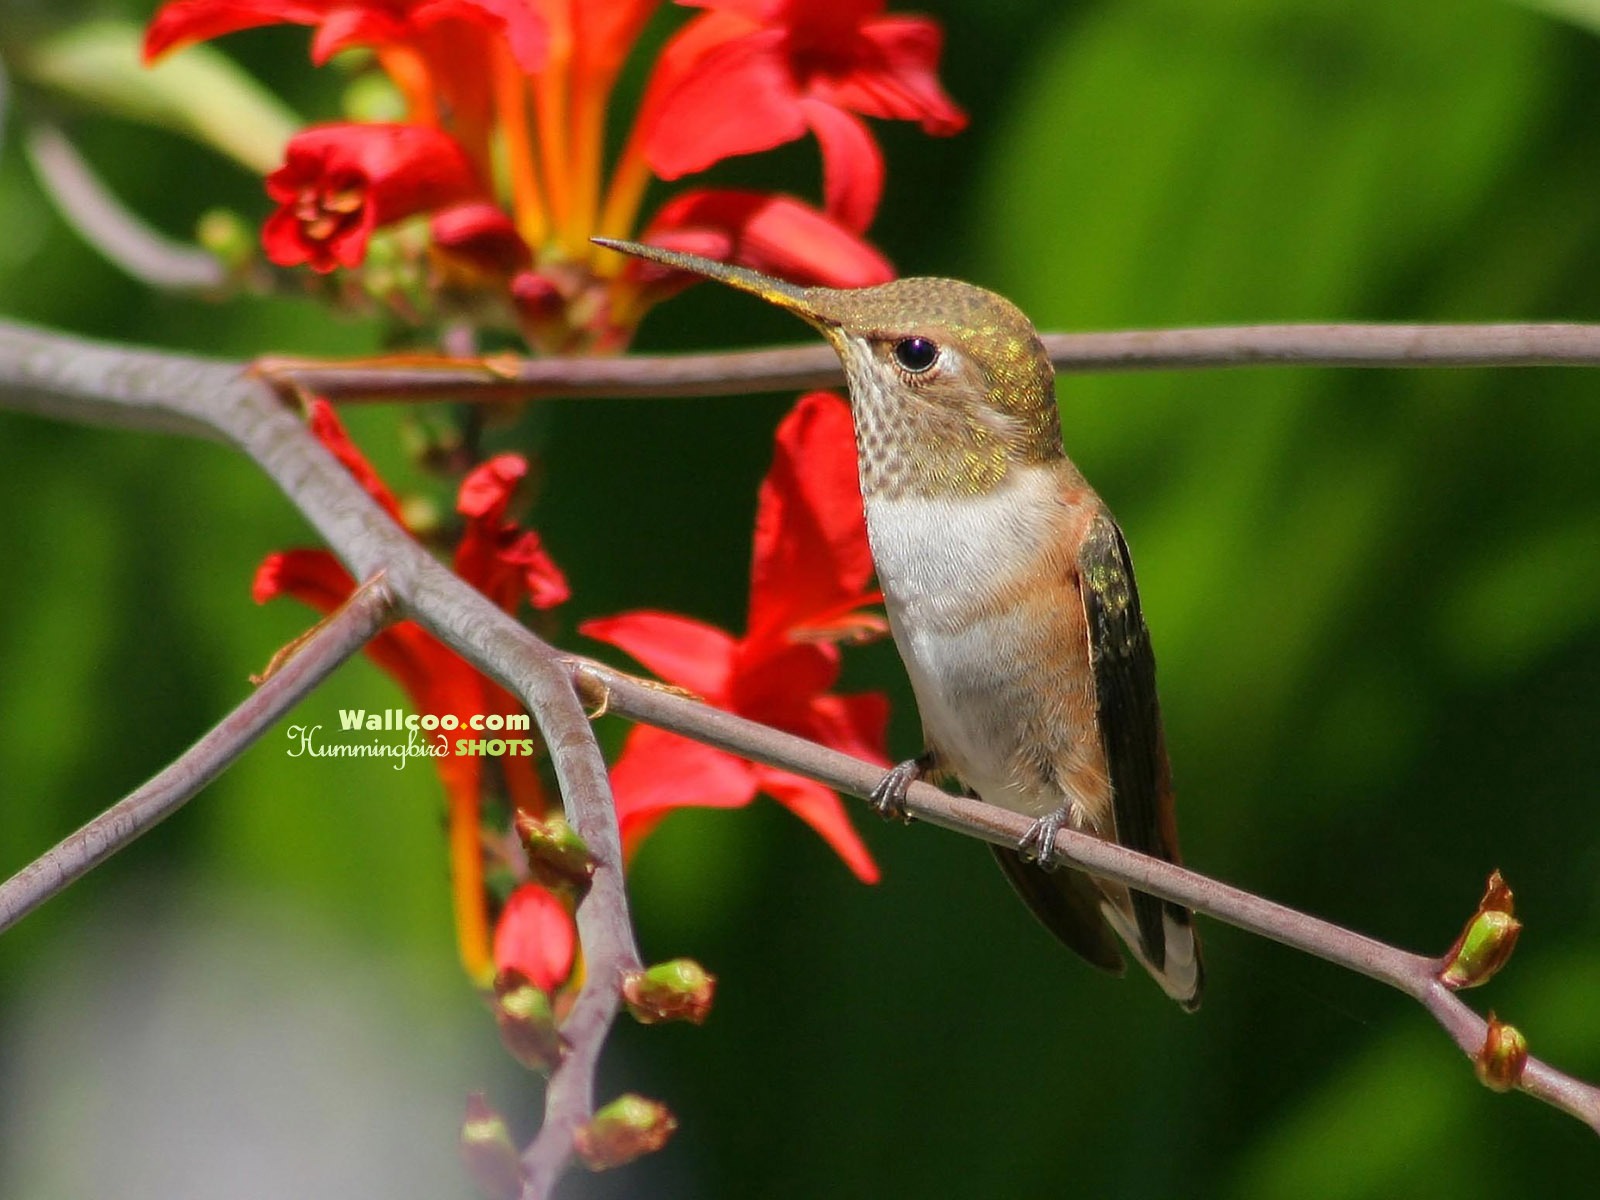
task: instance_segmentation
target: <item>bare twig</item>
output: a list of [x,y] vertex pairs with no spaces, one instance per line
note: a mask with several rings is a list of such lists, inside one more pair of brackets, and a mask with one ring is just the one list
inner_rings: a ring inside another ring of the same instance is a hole
[[[572,1049],[548,1087],[545,1127],[525,1155],[525,1200],[546,1198],[572,1153],[571,1133],[593,1110],[594,1066],[617,1009],[619,975],[637,962],[621,874],[620,841],[601,754],[579,704],[578,692],[633,717],[808,776],[857,795],[866,795],[881,777],[876,767],[641,683],[592,663],[563,657],[441,565],[392,521],[258,378],[234,365],[111,347],[0,322],[0,405],[65,418],[169,430],[230,440],[267,472],[359,578],[381,571],[398,610],[424,624],[471,663],[517,693],[535,718],[550,747],[570,820],[586,839],[600,867],[577,916],[591,974],[562,1030]],[[1422,1002],[1467,1053],[1477,1055],[1486,1030],[1482,1020],[1434,980],[1441,965],[1124,848],[1064,830],[1057,848],[1067,860],[1384,981]],[[1028,822],[1018,815],[920,786],[912,789],[907,806],[923,820],[994,842],[1017,842]],[[1530,1058],[1520,1086],[1600,1130],[1600,1091]],[[618,359],[608,364],[554,363],[551,378],[615,394],[617,376],[601,386],[602,370],[630,362]],[[690,385],[635,375],[632,394],[673,394],[663,389]],[[702,356],[696,370],[719,377],[742,356]],[[789,351],[783,386],[795,386],[794,362],[807,351]],[[727,388],[750,391],[753,377],[773,381],[759,370]],[[469,373],[481,387],[488,370],[451,367]],[[774,360],[742,355],[745,366]]]
[[[449,400],[483,402],[533,398],[668,397],[732,395],[840,386],[844,377],[832,348],[820,344],[750,351],[593,359],[567,358],[456,361],[439,358],[400,358],[352,363],[286,359],[264,360],[262,365],[279,381],[340,402]],[[1417,367],[1600,366],[1600,324],[1371,325],[1306,324],[1047,334],[1042,337],[1058,371],[1083,372],[1276,365],[1388,368]]]
[[515,692],[529,709],[548,745],[569,820],[585,840],[598,867],[576,915],[589,975],[561,1030],[570,1050],[547,1088],[545,1125],[526,1156],[529,1200],[546,1197],[572,1155],[572,1132],[592,1115],[595,1066],[619,1004],[621,976],[638,965],[622,876],[621,843],[604,760],[560,655],[436,560],[392,520],[262,382],[236,367],[146,351],[130,352],[0,322],[0,405],[90,421],[132,424],[223,437],[243,450],[277,483],[358,578],[382,571],[386,588],[400,612],[422,623],[475,666]]
[[[1488,1024],[1438,981],[1442,960],[1413,954],[1186,869],[1070,829],[1062,829],[1055,845],[1061,858],[1096,875],[1132,886],[1389,984],[1423,1004],[1467,1056],[1476,1057],[1484,1046]],[[604,699],[612,712],[685,735],[752,760],[796,772],[865,800],[882,778],[882,768],[644,683],[586,659],[567,660],[581,691],[594,703]],[[1001,845],[1016,846],[1030,829],[1030,818],[923,784],[912,785],[905,806],[912,815],[943,828]],[[1600,1134],[1600,1090],[1529,1057],[1519,1085],[1521,1090],[1575,1116]]]
[[136,279],[163,290],[215,290],[224,283],[227,275],[221,263],[205,250],[174,240],[151,228],[121,203],[56,126],[41,122],[28,129],[24,142],[28,158],[43,188],[72,227],[105,258]]
[[379,576],[362,585],[345,605],[312,630],[273,674],[242,703],[168,767],[0,885],[0,933],[5,930],[183,806],[226,768],[279,718],[361,647],[387,621],[392,602]]

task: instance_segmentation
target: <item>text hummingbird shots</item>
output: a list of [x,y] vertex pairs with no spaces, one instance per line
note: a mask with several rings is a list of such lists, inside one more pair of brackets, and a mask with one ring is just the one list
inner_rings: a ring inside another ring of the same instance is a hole
[[[532,737],[449,737],[454,732],[528,732],[531,726],[526,713],[478,713],[463,717],[455,714],[410,713],[400,708],[373,710],[343,708],[338,711],[339,725],[335,731],[320,724],[292,724],[285,729],[289,744],[286,754],[295,758],[394,758],[394,769],[403,769],[412,758],[532,758],[537,752],[537,743]],[[404,740],[375,738],[358,740],[350,734],[404,733]]]

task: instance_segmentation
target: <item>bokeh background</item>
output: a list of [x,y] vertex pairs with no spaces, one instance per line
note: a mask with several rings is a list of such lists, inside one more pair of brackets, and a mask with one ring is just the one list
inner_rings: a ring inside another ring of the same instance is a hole
[[[1264,370],[1072,377],[1059,390],[1069,450],[1119,514],[1134,550],[1158,657],[1187,858],[1205,871],[1416,950],[1448,945],[1493,866],[1507,873],[1527,926],[1513,966],[1480,996],[1558,1066],[1600,1079],[1600,375],[1579,371]],[[1600,1148],[1581,1124],[1524,1098],[1490,1095],[1423,1012],[1377,985],[1207,921],[1207,1006],[1185,1018],[1144,979],[1108,980],[1061,952],[1014,902],[980,846],[927,828],[860,823],[886,875],[865,889],[791,816],[767,800],[746,811],[675,815],[640,853],[629,883],[646,956],[694,955],[722,978],[706,1027],[617,1027],[601,1084],[665,1099],[683,1126],[665,1153],[613,1176],[569,1179],[568,1197],[1474,1197],[1593,1195]],[[1002,290],[1052,330],[1276,320],[1600,320],[1600,39],[1568,20],[1505,0],[926,0],[948,30],[945,81],[973,115],[970,131],[945,142],[884,125],[890,187],[873,235],[904,272],[955,274]],[[538,1113],[538,1081],[512,1067],[454,963],[436,782],[426,769],[288,759],[280,729],[170,823],[0,940],[0,1197],[468,1197],[453,1147],[465,1092],[481,1086],[526,1135]],[[251,605],[251,571],[268,550],[308,542],[309,530],[265,480],[221,447],[0,416],[0,872],[9,873],[164,764],[247,692],[246,676],[307,622],[293,604]],[[575,585],[562,636],[584,617],[652,605],[741,627],[754,496],[786,398],[549,403],[499,436],[544,460],[537,524]],[[61,223],[28,175],[14,131],[52,103],[19,81],[0,165],[0,313],[88,335],[229,356],[370,351],[377,331],[296,300],[206,303],[153,294],[107,267]],[[176,235],[213,203],[264,213],[258,181],[177,137],[70,110],[73,138],[130,204]],[[744,298],[699,288],[651,317],[639,344],[654,350],[798,340],[802,331]],[[225,48],[307,115],[334,113],[338,77],[308,68],[302,30],[266,30],[230,38]],[[151,3],[0,0],[0,55],[90,15],[143,20]],[[915,711],[891,647],[851,652],[846,685],[892,693],[896,755],[917,750]],[[337,707],[401,704],[393,685],[363,660],[346,667],[293,718],[333,723]],[[815,148],[803,144],[714,174],[816,194]],[[388,410],[356,416],[357,437],[390,474],[414,487]]]

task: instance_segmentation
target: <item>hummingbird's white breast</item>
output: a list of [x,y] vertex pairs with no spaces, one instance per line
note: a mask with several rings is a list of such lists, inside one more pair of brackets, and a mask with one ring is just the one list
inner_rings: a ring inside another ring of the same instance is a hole
[[1103,832],[1109,825],[1109,792],[1094,714],[1096,704],[1071,534],[1100,502],[1087,487],[1065,490],[1063,473],[1054,466],[1015,466],[998,487],[982,495],[866,497],[869,539],[893,634],[917,699],[927,740],[946,766],[985,800],[1039,818],[1069,801],[1075,824]]

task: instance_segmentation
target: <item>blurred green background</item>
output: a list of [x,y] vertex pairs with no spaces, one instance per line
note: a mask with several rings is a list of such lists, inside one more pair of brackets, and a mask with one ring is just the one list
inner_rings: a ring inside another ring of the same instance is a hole
[[[1527,927],[1512,968],[1480,995],[1559,1067],[1600,1079],[1600,376],[1575,370],[1375,372],[1278,369],[1067,378],[1059,390],[1069,451],[1118,513],[1134,550],[1158,657],[1187,858],[1201,870],[1416,950],[1447,946],[1494,866],[1507,873]],[[679,814],[645,846],[629,881],[646,957],[696,956],[722,978],[707,1027],[617,1027],[601,1084],[665,1099],[683,1126],[666,1152],[625,1172],[569,1180],[563,1195],[681,1197],[1454,1197],[1594,1195],[1600,1148],[1581,1124],[1524,1098],[1490,1095],[1420,1009],[1372,983],[1207,921],[1207,1006],[1185,1018],[1144,979],[1108,980],[1059,950],[1013,901],[980,847],[940,832],[858,819],[886,874],[865,889],[790,815],[766,800],[745,812]],[[1503,0],[941,0],[927,3],[949,33],[944,79],[973,115],[970,131],[945,142],[880,124],[891,172],[874,236],[904,272],[955,274],[1003,290],[1051,330],[1281,320],[1600,320],[1600,39],[1568,23]],[[537,1119],[538,1083],[512,1067],[454,963],[435,778],[426,769],[291,760],[280,729],[170,823],[0,940],[0,1197],[468,1197],[453,1146],[465,1091],[482,1086],[525,1135]],[[6,875],[164,764],[247,692],[246,676],[307,622],[294,604],[251,605],[249,577],[266,551],[308,541],[307,527],[250,467],[220,447],[0,416],[0,872]],[[503,435],[545,462],[537,524],[574,584],[563,640],[581,618],[650,605],[741,627],[755,488],[788,397],[548,404]],[[20,82],[0,168],[0,313],[86,334],[226,356],[369,351],[376,332],[296,300],[201,303],[148,293],[83,247],[39,195],[14,134],[49,102]],[[80,111],[72,136],[128,203],[176,235],[216,202],[261,215],[259,181],[178,138]],[[800,330],[744,298],[699,288],[652,317],[639,344],[656,350],[800,339]],[[307,67],[303,30],[260,30],[224,47],[306,114],[332,115],[337,79]],[[0,53],[91,14],[143,19],[149,3],[0,0]],[[891,647],[851,653],[846,686],[892,693],[896,755],[918,749],[915,712]],[[292,719],[334,723],[337,707],[401,703],[393,685],[363,660],[346,667]],[[818,192],[814,147],[804,144],[713,176]],[[353,419],[363,446],[405,482],[392,411]]]

